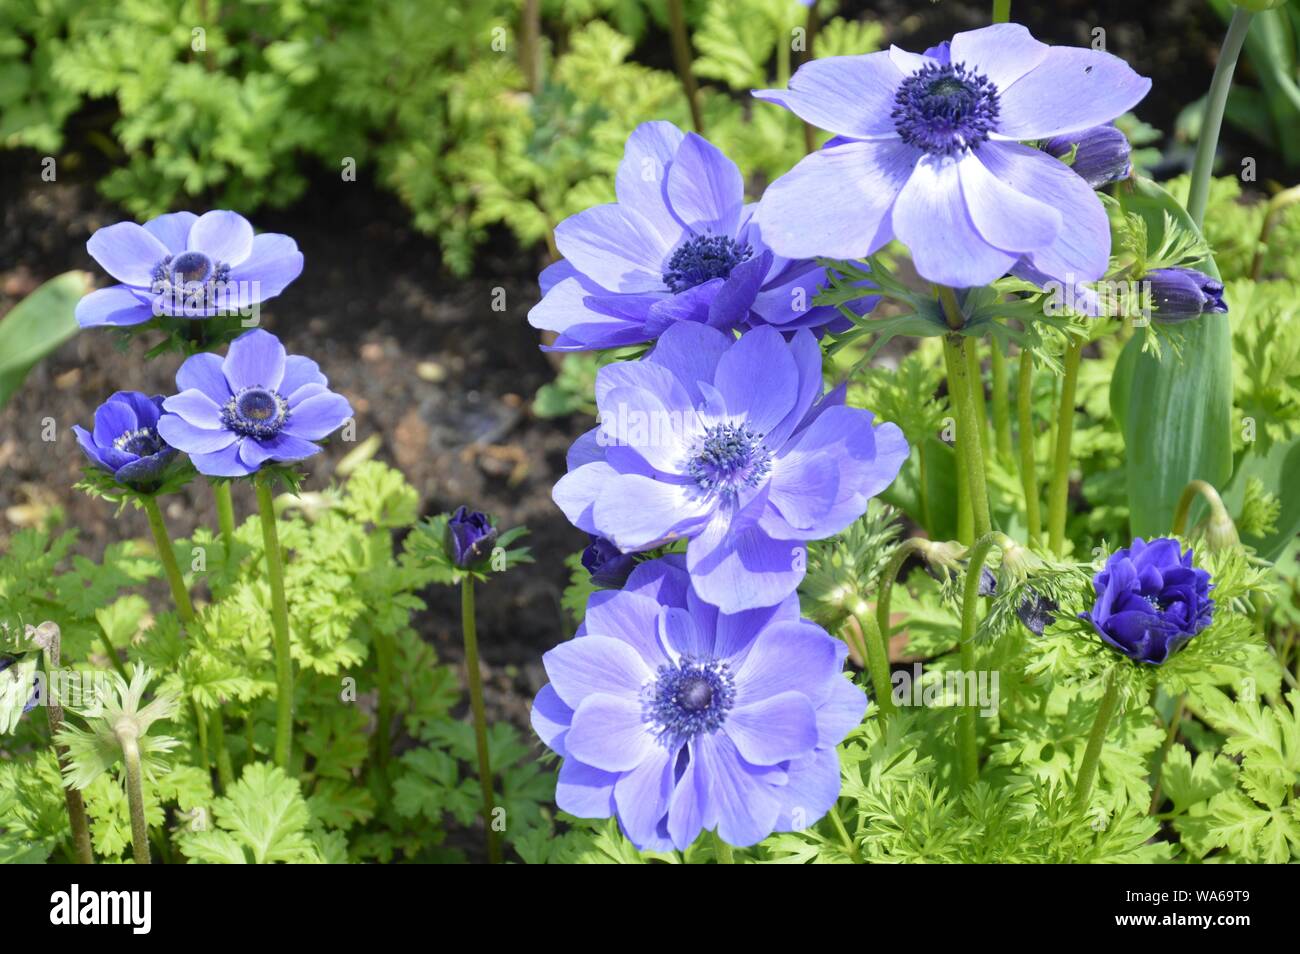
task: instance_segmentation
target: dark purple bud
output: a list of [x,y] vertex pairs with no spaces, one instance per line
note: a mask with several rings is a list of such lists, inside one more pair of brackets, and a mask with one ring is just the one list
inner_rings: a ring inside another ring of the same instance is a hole
[[591,535],[591,542],[583,552],[581,558],[582,564],[590,574],[592,582],[599,586],[609,588],[620,588],[624,585],[636,562],[632,555],[622,553],[611,541],[596,535]]
[[1074,150],[1071,169],[1095,189],[1128,178],[1131,173],[1131,147],[1125,135],[1113,125],[1102,125],[1064,136],[1055,137],[1046,141],[1041,148],[1058,159],[1066,160]]
[[978,588],[978,595],[984,597],[992,596],[996,594],[997,590],[997,576],[988,568],[982,566]]
[[1121,549],[1109,557],[1102,571],[1093,578],[1096,600],[1092,610],[1079,616],[1090,623],[1106,643],[1134,660],[1158,665],[1212,621],[1215,601],[1208,596],[1211,585],[1209,573],[1193,565],[1191,549],[1183,553],[1177,540],[1170,538],[1155,539],[1147,543],[1138,537],[1129,548]]
[[486,514],[476,511],[470,511],[462,504],[449,519],[446,531],[446,547],[448,555],[456,566],[464,568],[477,564],[489,556],[498,537],[498,532]]
[[1022,624],[1036,636],[1041,636],[1047,626],[1053,622],[1059,609],[1058,603],[1047,597],[1041,596],[1031,591],[1019,605],[1016,612]]
[[1143,279],[1147,284],[1153,309],[1152,317],[1159,321],[1178,322],[1192,319],[1204,314],[1228,314],[1228,308],[1223,298],[1224,287],[1221,282],[1198,270],[1183,268],[1165,268],[1152,270],[1146,273]]

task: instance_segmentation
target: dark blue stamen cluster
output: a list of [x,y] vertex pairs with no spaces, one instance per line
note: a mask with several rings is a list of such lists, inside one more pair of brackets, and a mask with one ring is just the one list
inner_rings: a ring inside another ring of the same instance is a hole
[[647,719],[655,725],[659,732],[674,741],[685,741],[703,732],[712,732],[721,726],[735,699],[734,679],[723,661],[683,657],[676,665],[664,665],[659,668],[656,680],[649,693]]
[[217,288],[229,281],[230,267],[224,263],[216,262],[201,252],[187,251],[177,255],[168,255],[155,266],[152,276],[152,291],[156,294],[192,298],[201,292],[207,296],[213,296]]
[[717,493],[725,499],[733,499],[741,488],[755,486],[770,472],[771,455],[762,442],[763,435],[758,434],[743,425],[725,423],[711,427],[706,433],[698,448],[687,464],[687,472],[702,490]]
[[154,429],[150,427],[145,427],[125,432],[112,441],[115,449],[141,457],[148,457],[160,452],[166,446]]
[[223,425],[239,435],[263,440],[272,437],[280,431],[289,416],[287,401],[276,391],[265,388],[250,387],[242,389],[227,402],[221,413]]
[[903,81],[895,97],[895,107],[891,113],[896,129],[903,141],[933,155],[952,156],[977,149],[995,128],[999,113],[999,101],[997,88],[983,75],[969,70],[962,64],[929,64]]
[[676,294],[715,278],[726,278],[736,266],[748,260],[753,254],[752,245],[746,244],[742,245],[727,236],[706,234],[692,236],[674,251],[662,276],[665,285]]

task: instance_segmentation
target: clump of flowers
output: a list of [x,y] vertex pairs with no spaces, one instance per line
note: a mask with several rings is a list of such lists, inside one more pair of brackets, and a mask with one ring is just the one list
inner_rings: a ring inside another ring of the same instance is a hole
[[867,698],[842,673],[848,647],[800,616],[797,596],[769,608],[728,615],[693,598],[684,559],[672,556],[638,564],[623,590],[593,594],[578,636],[548,652],[543,659],[550,681],[535,700],[532,721],[541,739],[562,758],[556,797],[560,808],[581,818],[617,817],[626,836],[641,849],[685,849],[703,830],[714,831],[729,845],[750,846],[773,832],[803,827],[823,816],[836,801],[841,783],[835,746],[862,719]]
[[1208,595],[1211,588],[1210,573],[1193,565],[1192,550],[1182,551],[1177,539],[1164,538],[1147,541],[1137,537],[1129,548],[1120,549],[1109,557],[1103,569],[1094,578],[1096,601],[1091,610],[1080,615],[1090,623],[1105,642],[1130,658],[1143,663],[1161,664],[1212,621],[1216,601]]

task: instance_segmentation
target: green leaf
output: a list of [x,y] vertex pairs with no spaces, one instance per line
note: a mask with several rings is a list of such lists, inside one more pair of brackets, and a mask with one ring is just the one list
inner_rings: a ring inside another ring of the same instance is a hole
[[213,817],[218,828],[194,833],[181,839],[182,852],[193,861],[212,863],[309,863],[318,860],[317,850],[305,832],[312,818],[296,780],[290,778],[279,768],[263,763],[254,763],[246,767],[240,781],[232,786],[227,796],[213,802]]
[[83,271],[69,271],[44,283],[10,310],[0,321],[0,408],[4,405],[21,384],[32,367],[78,331],[75,315],[76,304],[89,288],[90,276]]
[[[1169,339],[1160,357],[1142,350],[1142,335],[1135,335],[1128,343],[1117,365],[1111,395],[1112,407],[1125,435],[1130,530],[1134,536],[1151,536],[1168,532],[1179,496],[1189,481],[1202,478],[1216,487],[1225,487],[1232,470],[1232,347],[1230,326],[1220,315],[1209,315],[1162,329]],[[1166,214],[1183,229],[1195,231],[1195,226],[1180,205],[1158,185],[1139,176],[1119,190],[1122,209],[1142,217],[1150,236],[1150,248],[1160,248],[1165,239]],[[1197,266],[1217,278],[1218,273],[1212,258]]]

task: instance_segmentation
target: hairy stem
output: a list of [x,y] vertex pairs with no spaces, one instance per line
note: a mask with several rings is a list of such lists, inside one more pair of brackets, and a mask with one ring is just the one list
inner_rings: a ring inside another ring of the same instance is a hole
[[1010,21],[1010,14],[1011,0],[994,0],[993,4],[992,23],[1005,23]]
[[[815,38],[820,26],[820,15],[818,9],[818,5],[815,1],[808,8],[805,30],[805,50],[800,58],[800,65],[815,58],[814,49]],[[816,151],[817,146],[816,139],[817,130],[811,123],[803,122],[803,129],[806,154]]]
[[226,741],[222,715],[219,710],[212,713],[212,718],[208,723],[212,748],[216,756],[218,778],[222,792],[228,791],[234,783],[233,765]]
[[958,479],[964,481],[968,489],[972,518],[972,537],[976,538],[990,532],[991,523],[981,438],[981,424],[972,395],[968,356],[971,339],[959,334],[951,334],[945,337],[945,356],[950,394],[956,415],[959,468],[966,473]]
[[287,771],[290,763],[293,729],[293,700],[294,684],[288,616],[281,554],[270,481],[260,474],[255,480],[272,603],[272,617],[277,688],[276,709],[276,727],[274,753],[275,764]]
[[1012,435],[1010,401],[1007,370],[1007,360],[1000,347],[994,341],[991,353],[991,367],[992,409],[994,422],[996,451],[1000,459],[1009,461],[1012,457]]
[[1119,697],[1119,685],[1115,669],[1110,669],[1105,676],[1105,691],[1094,720],[1076,782],[1073,804],[1075,811],[1082,811],[1087,807],[1108,729],[1118,707]]
[[1213,513],[1226,515],[1227,510],[1217,490],[1205,480],[1195,479],[1188,483],[1179,498],[1172,522],[1172,532],[1176,537],[1185,535],[1191,507],[1198,495],[1203,497]]
[[986,462],[991,456],[989,436],[989,419],[986,401],[979,350],[980,341],[967,338],[965,352],[971,401],[974,409],[982,456]]
[[219,530],[223,545],[226,560],[228,566],[234,549],[234,538],[235,526],[232,493],[230,484],[224,481],[212,482],[213,493],[217,509]]
[[142,771],[136,725],[128,722],[116,727],[116,733],[123,752],[126,774],[126,786],[131,820],[133,855],[136,865],[151,864],[148,829],[145,812],[142,781]]
[[1033,547],[1039,544],[1042,531],[1039,490],[1036,468],[1035,433],[1032,410],[1033,370],[1033,352],[1024,349],[1020,355],[1017,398],[1019,454],[1021,477],[1025,500],[1028,540]]
[[859,601],[854,608],[853,615],[858,622],[862,632],[868,670],[877,704],[883,714],[888,717],[897,711],[892,692],[887,644],[882,630],[867,604]]
[[472,577],[466,574],[462,581],[462,622],[467,674],[476,742],[479,777],[482,797],[489,863],[499,863],[501,852],[494,826],[495,814],[495,800],[493,788],[493,778],[487,740],[487,729],[478,651],[476,626],[474,586]]
[[[46,690],[49,696],[45,701],[52,744],[61,772],[69,765],[68,749],[57,741],[63,722],[64,711],[59,698],[49,690],[54,683],[53,676],[61,667],[61,636],[55,628],[43,646],[43,653],[46,676]],[[94,859],[83,796],[79,790],[64,785],[64,795],[73,841],[74,856],[77,864],[94,864]]]
[[[893,587],[900,571],[910,556],[921,551],[927,542],[915,537],[911,537],[901,543],[896,549],[892,558],[885,568],[879,580],[876,607],[876,630],[886,643],[890,629],[890,609]],[[863,634],[864,643],[867,639],[865,628]]]
[[[963,592],[959,654],[963,680],[975,671],[975,638],[979,601],[979,585],[983,567],[990,550],[1007,538],[1001,533],[990,532],[983,535],[977,540],[968,553]],[[958,731],[959,763],[962,771],[963,783],[968,786],[977,781],[979,772],[979,758],[976,727],[976,707],[966,704],[960,711]]]
[[690,109],[694,130],[701,135],[705,133],[700,105],[698,85],[692,71],[692,54],[686,27],[683,0],[668,0],[669,19],[674,63]]
[[1215,154],[1221,129],[1224,112],[1236,65],[1253,16],[1252,12],[1238,5],[1234,9],[1206,99],[1200,132],[1192,169],[1188,195],[1187,211],[1198,228],[1203,224]]
[[1049,491],[1049,511],[1048,515],[1049,543],[1052,551],[1059,556],[1064,556],[1066,518],[1068,501],[1071,445],[1074,420],[1078,373],[1081,359],[1082,339],[1072,337],[1064,358],[1064,374],[1059,404],[1054,462]]
[[194,619],[193,607],[179,566],[176,560],[173,546],[156,499],[151,496],[142,496],[141,500],[146,513],[157,551],[168,581],[175,606],[182,623],[188,626]]

